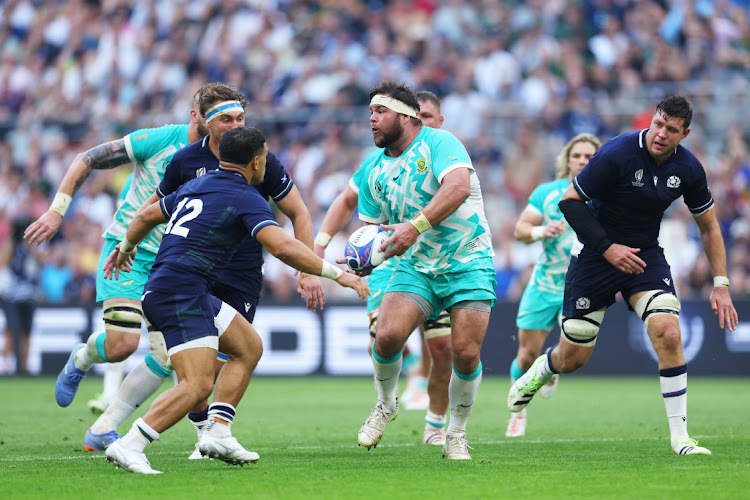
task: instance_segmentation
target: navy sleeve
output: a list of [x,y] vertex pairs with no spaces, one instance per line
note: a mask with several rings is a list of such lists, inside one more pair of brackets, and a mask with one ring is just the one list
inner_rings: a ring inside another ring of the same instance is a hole
[[265,199],[272,198],[275,202],[283,199],[289,192],[294,185],[288,173],[276,156],[269,152],[266,164],[266,171],[263,183],[257,186],[257,189]]
[[708,186],[704,168],[700,164],[692,166],[693,176],[683,195],[684,201],[693,215],[700,215],[713,206],[714,201]]
[[248,190],[239,207],[239,214],[246,228],[253,239],[259,230],[269,225],[279,225],[276,220],[266,199],[259,195],[257,191]]
[[177,196],[176,191],[162,198],[159,202],[162,212],[168,220],[172,215],[172,211],[174,207],[174,203]]
[[164,176],[157,189],[157,194],[162,198],[174,192],[184,183],[181,174],[180,161],[176,154],[168,165],[167,165]]

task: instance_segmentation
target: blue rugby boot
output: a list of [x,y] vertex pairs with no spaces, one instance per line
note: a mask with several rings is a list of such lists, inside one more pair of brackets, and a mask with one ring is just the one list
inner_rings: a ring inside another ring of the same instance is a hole
[[67,407],[73,400],[79,387],[80,381],[87,373],[75,366],[75,355],[81,348],[86,348],[86,344],[79,344],[71,353],[64,367],[58,376],[55,387],[55,395],[58,405],[62,407]]
[[96,434],[91,431],[90,427],[86,433],[84,438],[83,445],[85,451],[103,451],[111,444],[118,439],[120,436],[115,430],[100,434]]

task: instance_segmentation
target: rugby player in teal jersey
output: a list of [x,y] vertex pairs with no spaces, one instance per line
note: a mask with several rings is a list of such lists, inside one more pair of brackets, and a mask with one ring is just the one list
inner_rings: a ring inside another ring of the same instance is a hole
[[[133,178],[130,189],[105,235],[97,278],[97,300],[103,302],[105,331],[92,333],[86,344],[77,345],[56,382],[56,400],[60,406],[68,406],[73,400],[80,380],[95,363],[121,362],[136,350],[140,339],[142,309],[140,299],[163,234],[163,229],[154,230],[140,245],[142,256],[136,262],[131,279],[118,284],[104,279],[101,265],[121,238],[137,210],[154,191],[163,176],[166,166],[176,152],[188,144],[204,137],[209,131],[198,105],[203,94],[215,95],[215,100],[236,99],[246,102],[243,96],[233,88],[219,83],[204,85],[194,96],[189,124],[173,125],[135,131],[121,139],[100,145],[78,156],[66,173],[49,211],[27,229],[26,236],[29,241],[39,243],[47,241],[54,235],[73,196],[93,169],[108,169],[134,163]],[[150,343],[161,343],[160,332],[149,332]]]
[[[450,314],[446,311],[442,311],[437,319],[425,321],[419,329],[424,338],[423,367],[423,379],[428,379],[426,395],[420,389],[418,380],[411,388],[408,378],[406,390],[400,401],[406,409],[411,409],[408,403],[413,402],[415,409],[427,409],[423,443],[441,446],[445,444],[445,427],[447,422],[448,396],[448,386],[451,374],[450,333]],[[353,176],[344,192],[338,195],[327,211],[315,240],[315,253],[323,259],[325,250],[332,237],[345,227],[357,207],[360,179],[368,162],[366,158]],[[370,323],[370,333],[374,340],[376,331],[378,312],[386,286],[399,261],[399,257],[392,257],[373,270],[369,277],[368,284],[372,292],[367,301],[367,310]],[[445,118],[440,114],[440,99],[429,91],[417,91],[416,95],[420,106],[417,116],[425,126],[440,129]],[[420,397],[427,399],[428,407],[419,407]],[[379,150],[372,154],[381,154]]]
[[194,94],[189,124],[174,125],[138,130],[120,139],[99,145],[77,156],[63,178],[49,210],[27,228],[25,238],[31,243],[48,242],[59,229],[62,219],[73,197],[93,170],[103,170],[133,164],[133,180],[123,203],[116,212],[113,222],[105,232],[97,274],[97,301],[102,301],[105,330],[92,333],[86,343],[76,346],[57,380],[55,393],[58,404],[64,407],[71,403],[76,393],[80,380],[95,363],[112,363],[124,360],[136,350],[140,339],[142,311],[140,299],[163,234],[163,229],[154,230],[140,245],[141,252],[128,281],[116,283],[104,279],[102,269],[104,261],[124,235],[127,226],[142,203],[154,192],[173,154],[190,143],[198,140],[207,134],[206,124],[200,112],[198,102],[205,85]]
[[[518,352],[510,367],[511,385],[525,372],[539,355],[550,330],[559,320],[562,310],[565,277],[570,259],[570,253],[575,234],[567,223],[558,207],[558,203],[572,180],[583,168],[601,145],[599,139],[591,134],[579,134],[568,142],[557,157],[556,180],[542,184],[533,191],[515,226],[514,238],[528,244],[538,241],[542,242],[543,249],[521,299],[516,321],[518,329]],[[517,437],[525,435],[527,420],[526,409],[511,415],[506,432],[506,437]],[[559,377],[555,376],[539,393],[544,397],[550,397],[554,391]]]
[[450,459],[469,460],[466,426],[481,382],[480,349],[496,297],[491,236],[485,215],[479,182],[466,149],[454,135],[446,131],[425,127],[417,117],[419,103],[415,93],[407,87],[393,82],[384,82],[370,93],[370,123],[375,144],[381,149],[368,158],[360,186],[358,205],[360,219],[367,223],[378,225],[393,233],[383,245],[386,259],[395,256],[402,257],[386,289],[381,304],[372,355],[378,399],[358,434],[358,443],[369,449],[378,444],[388,423],[395,419],[398,413],[397,389],[402,362],[402,348],[410,333],[427,319],[436,319],[442,310],[450,310],[453,370],[449,385],[450,417],[442,456]]

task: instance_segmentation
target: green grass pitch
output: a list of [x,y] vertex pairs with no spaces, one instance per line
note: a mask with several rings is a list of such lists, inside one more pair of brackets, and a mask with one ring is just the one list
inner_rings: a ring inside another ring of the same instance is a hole
[[[658,378],[596,378],[574,375],[563,378],[555,396],[549,400],[535,399],[529,407],[529,427],[525,438],[505,438],[507,377],[485,377],[469,425],[472,462],[454,462],[441,459],[440,448],[421,444],[424,411],[401,411],[397,420],[390,424],[379,446],[369,452],[356,446],[356,433],[376,399],[370,378],[307,377],[303,378],[255,377],[236,415],[233,433],[248,448],[261,454],[261,460],[253,466],[233,467],[214,460],[187,461],[195,441],[194,428],[186,421],[177,424],[146,450],[153,467],[165,473],[159,476],[132,475],[104,461],[103,454],[82,452],[82,436],[94,419],[84,403],[101,388],[101,378],[84,378],[77,398],[69,408],[59,408],[54,401],[53,378],[0,378],[0,499],[250,498],[377,498],[381,499],[608,498],[750,498],[750,401],[747,378],[691,378],[689,382],[689,428],[693,437],[713,451],[713,456],[677,456],[672,453]],[[145,412],[141,408],[119,431],[127,431],[133,419]]]

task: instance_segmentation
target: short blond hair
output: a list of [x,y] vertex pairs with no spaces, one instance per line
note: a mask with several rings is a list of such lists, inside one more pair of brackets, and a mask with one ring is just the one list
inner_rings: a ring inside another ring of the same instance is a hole
[[570,174],[570,168],[568,163],[572,148],[576,144],[580,142],[587,142],[591,144],[598,150],[601,146],[601,142],[595,135],[587,133],[583,133],[575,136],[567,143],[558,155],[556,161],[556,179],[560,179],[567,178]]

